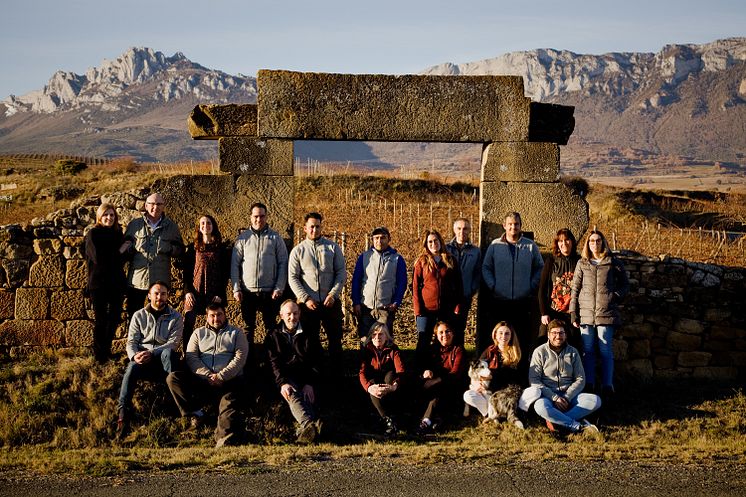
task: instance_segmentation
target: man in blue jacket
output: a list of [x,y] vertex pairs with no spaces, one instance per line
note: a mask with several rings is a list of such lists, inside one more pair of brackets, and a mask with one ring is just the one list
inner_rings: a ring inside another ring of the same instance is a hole
[[352,293],[353,311],[358,319],[358,334],[361,339],[367,336],[372,325],[377,321],[386,323],[393,336],[393,325],[396,312],[400,306],[407,287],[407,271],[404,259],[390,244],[391,238],[389,230],[385,227],[379,227],[374,229],[371,236],[373,247],[361,254],[357,259],[352,281]]
[[470,238],[471,224],[468,219],[461,217],[455,220],[453,224],[454,238],[445,246],[459,264],[462,278],[463,296],[459,307],[463,310],[455,317],[453,325],[454,337],[453,341],[454,345],[464,345],[464,336],[469,312],[473,298],[479,289],[481,281],[481,253],[478,247],[472,244]]

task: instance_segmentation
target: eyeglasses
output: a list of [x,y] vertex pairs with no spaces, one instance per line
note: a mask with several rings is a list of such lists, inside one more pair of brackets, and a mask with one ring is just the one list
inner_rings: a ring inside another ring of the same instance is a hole
[[147,205],[163,206],[165,204],[162,202],[146,202],[146,206]]
[[549,335],[559,336],[563,336],[567,333],[563,330],[559,331],[551,331],[550,330]]
[[604,242],[600,239],[589,239],[588,243],[591,244],[601,244]]

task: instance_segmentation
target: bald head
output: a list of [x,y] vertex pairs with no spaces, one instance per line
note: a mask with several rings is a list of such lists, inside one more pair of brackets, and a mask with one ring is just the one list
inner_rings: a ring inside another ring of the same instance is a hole
[[163,197],[158,193],[153,193],[147,197],[145,204],[145,213],[151,222],[155,222],[159,220],[162,216],[165,210],[165,203]]

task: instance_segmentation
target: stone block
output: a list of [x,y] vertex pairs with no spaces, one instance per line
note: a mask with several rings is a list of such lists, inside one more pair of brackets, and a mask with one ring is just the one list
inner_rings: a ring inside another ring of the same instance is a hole
[[35,253],[39,255],[51,255],[60,253],[63,245],[61,240],[58,238],[44,238],[40,239],[33,239],[33,248]]
[[119,209],[132,210],[136,210],[137,208],[138,197],[131,193],[123,192],[115,192],[101,195],[101,204],[105,204],[107,203],[112,205],[119,210]]
[[480,195],[481,243],[483,251],[496,238],[504,232],[502,227],[506,212],[516,211],[521,214],[524,231],[531,231],[534,235],[534,239],[540,246],[549,247],[557,230],[568,226],[579,240],[588,228],[589,210],[587,202],[562,183],[482,182]]
[[628,355],[629,345],[627,341],[618,339],[613,339],[612,344],[612,350],[615,360],[622,361],[627,359]]
[[702,334],[705,328],[705,324],[700,321],[692,319],[684,318],[680,318],[674,326],[675,330],[681,333],[696,335]]
[[292,241],[293,231],[294,185],[293,176],[280,176],[222,175],[220,176],[175,176],[170,178],[157,180],[153,186],[153,190],[160,191],[167,203],[167,215],[178,224],[183,236],[190,236],[198,216],[204,213],[211,214],[218,220],[220,229],[224,239],[234,241],[239,231],[250,226],[250,213],[249,208],[253,202],[261,202],[268,206],[268,221],[272,228],[280,233],[288,242]]
[[691,372],[674,369],[660,369],[654,371],[654,379],[668,382],[674,380],[678,380],[692,377],[691,376]]
[[25,259],[31,257],[34,252],[34,248],[31,244],[15,243],[8,242],[8,243],[2,242],[4,243],[0,243],[0,257],[8,259]]
[[676,365],[676,356],[659,355],[654,358],[654,365],[656,369],[673,369]]
[[713,380],[717,380],[726,381],[738,379],[738,368],[732,367],[695,367],[692,374],[692,377]]
[[646,316],[645,320],[651,323],[660,325],[669,328],[673,327],[673,318],[671,315],[664,313],[652,313]]
[[627,324],[623,324],[619,331],[620,335],[626,338],[652,338],[654,334],[654,329],[652,324],[644,322],[639,324],[631,323]]
[[59,255],[49,255],[47,256],[41,256],[31,267],[29,271],[29,285],[35,287],[61,287],[64,282],[64,271],[63,258]]
[[71,259],[66,261],[66,275],[65,279],[67,287],[71,289],[79,289],[84,288],[87,284],[87,265],[85,260],[81,259]]
[[84,247],[75,246],[71,247],[67,246],[63,248],[63,255],[64,259],[68,260],[73,259],[83,259],[85,256],[85,251]]
[[713,322],[724,321],[730,318],[733,312],[729,309],[719,308],[710,308],[705,310],[704,320],[711,323]]
[[87,320],[72,320],[65,323],[65,344],[68,346],[82,346],[80,347],[92,346],[94,333],[94,323]]
[[677,360],[677,364],[682,367],[696,367],[707,366],[712,358],[712,354],[707,352],[697,351],[680,352]]
[[289,140],[268,139],[264,140],[250,137],[224,137],[219,139],[219,158],[221,171],[239,174],[251,174],[277,176],[293,176],[294,151],[293,142]]
[[481,181],[556,182],[559,177],[560,155],[559,146],[554,143],[508,142],[496,142],[487,144],[483,147]]
[[26,320],[31,319],[46,319],[48,315],[49,301],[49,291],[45,288],[18,288],[15,293],[15,315],[16,319]]
[[666,347],[671,350],[676,351],[693,351],[699,349],[701,345],[701,339],[698,335],[693,335],[671,331],[666,338]]
[[62,345],[64,338],[64,326],[61,322],[54,320],[27,320],[15,319],[13,320],[8,320],[0,324],[0,344],[16,346],[27,345],[43,346]]
[[516,76],[498,76],[364,75],[309,73],[268,70],[260,70],[258,74],[258,136],[265,138],[396,141],[461,142],[526,141],[529,136],[530,100],[524,96],[523,79]]
[[248,136],[255,137],[257,133],[257,106],[253,104],[228,104],[226,105],[198,105],[193,109],[188,121],[188,129],[193,139],[216,139],[227,136]]
[[715,340],[720,340],[739,339],[746,338],[746,330],[738,328],[725,326],[712,326],[710,329],[710,339]]
[[653,367],[651,361],[648,359],[631,359],[633,360],[622,361],[617,363],[616,372],[618,376],[630,378],[639,381],[645,381],[650,380],[653,376]]
[[12,319],[15,315],[15,292],[11,291],[0,291],[0,320],[8,319]]
[[529,141],[534,142],[551,142],[566,145],[570,136],[574,130],[575,121],[574,116],[574,107],[561,105],[536,102],[530,102],[530,109],[529,136]]
[[83,247],[85,239],[83,236],[64,236],[62,240],[65,246],[72,247]]
[[713,351],[728,351],[733,347],[732,343],[728,341],[724,341],[706,340],[703,346],[704,350],[712,352]]
[[28,260],[14,259],[4,259],[1,263],[7,281],[7,285],[12,288],[20,287],[28,278],[30,267],[30,263]]
[[51,304],[51,318],[63,321],[78,319],[82,319],[86,317],[85,306],[85,299],[82,290],[72,290],[68,291],[60,291],[52,293]]
[[629,342],[628,357],[632,359],[649,358],[651,354],[650,340],[630,340]]

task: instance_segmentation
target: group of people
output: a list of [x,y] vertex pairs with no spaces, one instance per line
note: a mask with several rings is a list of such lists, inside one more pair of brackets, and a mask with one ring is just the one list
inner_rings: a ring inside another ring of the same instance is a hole
[[[629,286],[623,266],[611,254],[602,233],[592,230],[580,257],[571,231],[559,230],[546,266],[535,243],[522,235],[520,214],[511,211],[505,218],[503,235],[490,244],[484,256],[470,241],[471,223],[462,217],[453,222],[454,237],[448,244],[435,229],[425,233],[409,287],[406,261],[391,245],[391,234],[384,226],[372,230],[372,246],[357,258],[351,284],[352,303],[361,342],[359,380],[388,435],[397,432],[396,414],[402,407],[402,393],[416,390],[424,408],[418,429],[429,432],[466,402],[488,417],[495,393],[509,387],[528,386],[520,400],[531,404],[548,422],[577,432],[580,425],[562,418],[588,412],[592,403],[582,396],[594,390],[597,347],[600,355],[602,391],[613,391],[613,355],[610,341],[620,318],[616,306]],[[94,356],[101,363],[110,358],[112,339],[120,322],[125,295],[129,320],[126,350],[129,359],[120,390],[117,424],[120,436],[129,430],[133,394],[139,379],[165,380],[181,413],[194,428],[204,423],[204,407],[211,399],[218,407],[216,446],[241,443],[248,385],[246,372],[256,355],[254,340],[257,313],[261,314],[265,331],[264,350],[279,392],[298,424],[298,442],[311,443],[323,430],[316,401],[324,356],[319,334],[322,326],[328,339],[328,361],[325,365],[333,377],[340,374],[343,329],[342,290],[346,282],[345,258],[338,244],[322,236],[323,216],[312,211],[303,218],[305,238],[288,252],[284,239],[267,224],[267,206],[257,202],[250,207],[250,227],[241,233],[232,248],[222,238],[216,219],[204,214],[197,221],[192,242],[185,247],[177,225],[165,216],[165,201],[156,192],[146,198],[143,215],[121,229],[115,207],[104,203],[97,210],[95,226],[86,233],[85,250],[88,263],[88,290],[95,313]],[[482,286],[491,293],[491,322],[477,333],[477,347],[489,369],[489,381],[473,381],[467,386],[464,335],[473,298]],[[393,340],[397,314],[407,289],[411,288],[418,336],[413,374],[409,373]],[[531,344],[530,309],[538,294],[547,343],[535,349],[530,364],[519,344]],[[171,262],[174,257],[184,261],[184,293],[183,316],[170,305]],[[228,323],[226,315],[227,287],[240,305],[244,328]],[[194,330],[198,314],[206,314],[205,325]],[[568,342],[582,346],[582,355]]]

